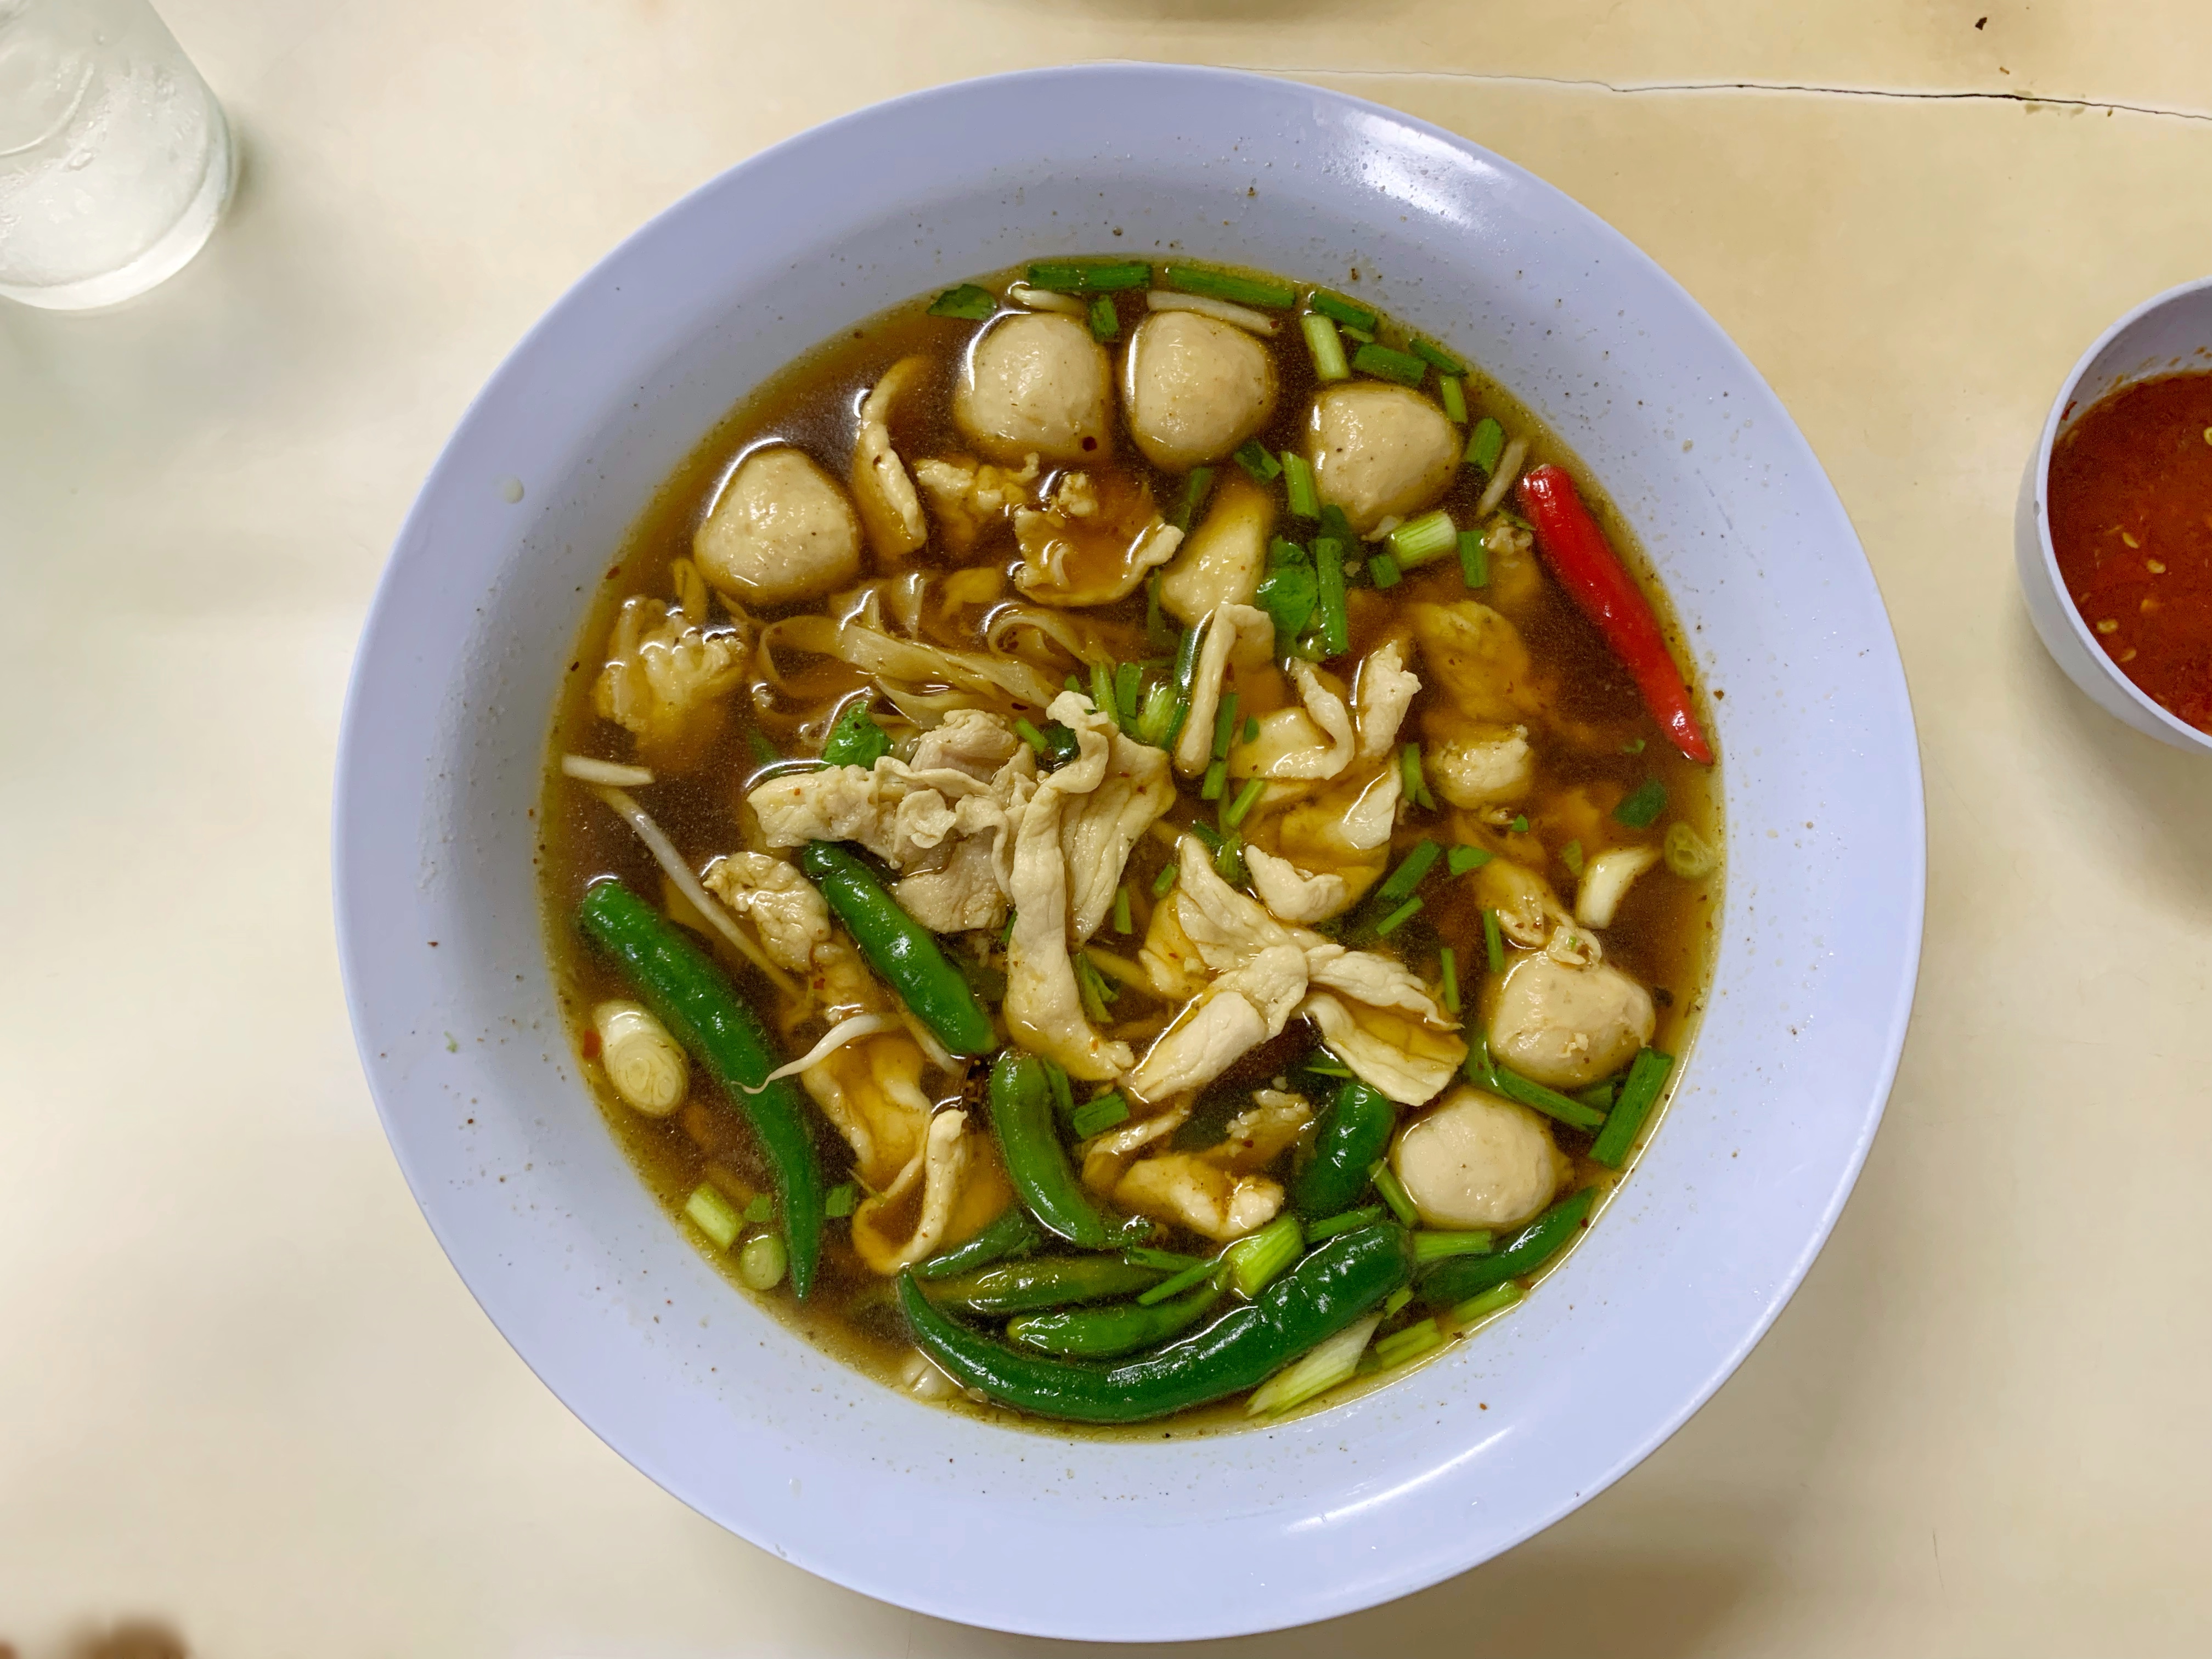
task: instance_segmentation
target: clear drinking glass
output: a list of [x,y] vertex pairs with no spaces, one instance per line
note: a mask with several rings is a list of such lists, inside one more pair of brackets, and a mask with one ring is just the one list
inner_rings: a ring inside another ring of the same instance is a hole
[[155,286],[186,264],[209,238],[228,201],[234,176],[234,145],[221,106],[147,0],[0,0],[0,295],[50,308],[76,309],[114,303]]

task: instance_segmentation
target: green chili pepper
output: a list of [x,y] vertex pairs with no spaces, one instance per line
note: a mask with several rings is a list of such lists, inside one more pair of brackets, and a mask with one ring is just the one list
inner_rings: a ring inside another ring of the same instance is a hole
[[1386,1096],[1361,1081],[1346,1082],[1322,1113],[1313,1143],[1312,1159],[1298,1176],[1293,1192],[1293,1207],[1308,1218],[1331,1217],[1352,1206],[1369,1184],[1368,1170],[1385,1155],[1396,1120],[1396,1105]]
[[955,1381],[1005,1405],[1048,1418],[1101,1424],[1136,1423],[1243,1392],[1365,1315],[1409,1279],[1412,1264],[1411,1242],[1402,1228],[1382,1224],[1328,1240],[1268,1285],[1259,1296],[1149,1353],[1119,1362],[1049,1357],[1024,1352],[965,1325],[931,1304],[910,1274],[899,1279],[900,1303],[918,1347]]
[[1584,1188],[1552,1206],[1516,1234],[1502,1249],[1488,1255],[1464,1255],[1448,1258],[1423,1275],[1419,1290],[1424,1302],[1432,1306],[1450,1307],[1498,1284],[1532,1273],[1554,1255],[1573,1237],[1597,1197],[1597,1188]]
[[977,1313],[1000,1316],[1127,1297],[1152,1286],[1168,1275],[1162,1270],[1129,1262],[1118,1255],[1049,1255],[1001,1263],[936,1285],[929,1293],[931,1301],[958,1306]]
[[994,1062],[988,1085],[990,1114],[1009,1179],[1029,1212],[1050,1231],[1084,1249],[1107,1249],[1141,1242],[1150,1232],[1150,1224],[1139,1218],[1119,1223],[1101,1212],[1081,1188],[1058,1133],[1044,1062],[1036,1057],[1007,1050]]
[[826,1194],[803,1096],[787,1079],[759,1087],[779,1062],[768,1032],[715,963],[656,910],[617,879],[593,884],[577,908],[579,930],[619,963],[641,1000],[676,1039],[702,1064],[750,1123],[774,1173],[794,1291],[802,1300],[809,1295],[819,1255]]
[[1205,1283],[1185,1297],[1148,1306],[1132,1302],[1028,1315],[1009,1322],[1006,1338],[1018,1346],[1052,1354],[1093,1358],[1116,1358],[1159,1343],[1188,1329],[1213,1307],[1224,1292],[1218,1286]]
[[1044,1242],[1044,1236],[1018,1203],[1011,1206],[991,1223],[966,1241],[919,1264],[914,1270],[919,1279],[933,1281],[969,1273],[1012,1257],[1026,1255]]
[[952,1054],[966,1056],[988,1053],[994,1040],[991,1019],[964,978],[947,959],[934,938],[893,901],[871,871],[840,844],[816,840],[800,850],[800,868],[820,889],[830,909],[846,927],[872,966],[892,986],[912,1012]]

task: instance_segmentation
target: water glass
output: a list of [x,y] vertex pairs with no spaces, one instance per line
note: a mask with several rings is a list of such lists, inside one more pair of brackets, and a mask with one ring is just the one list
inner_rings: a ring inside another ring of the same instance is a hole
[[0,296],[50,308],[79,309],[115,303],[151,288],[187,264],[209,238],[228,201],[234,177],[234,149],[221,106],[147,0],[0,0]]

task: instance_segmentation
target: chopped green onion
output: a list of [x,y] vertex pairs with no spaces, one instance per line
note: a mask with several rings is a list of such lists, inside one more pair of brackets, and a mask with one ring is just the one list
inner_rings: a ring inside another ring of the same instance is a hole
[[1439,950],[1439,968],[1441,984],[1441,1000],[1447,1012],[1455,1015],[1461,1012],[1462,1004],[1456,973],[1455,953],[1452,947],[1445,946]]
[[1090,680],[1089,695],[1095,708],[1120,725],[1113,668],[1104,662],[1092,662],[1089,667]]
[[1373,586],[1378,589],[1387,589],[1395,586],[1401,579],[1401,574],[1395,562],[1386,554],[1378,554],[1367,561],[1366,568]]
[[757,761],[762,764],[772,763],[781,758],[779,753],[757,728],[748,726],[745,733],[749,745]]
[[1071,1127],[1078,1139],[1087,1139],[1127,1120],[1130,1115],[1129,1107],[1121,1093],[1110,1092],[1078,1108],[1072,1115]]
[[1269,280],[1248,277],[1189,265],[1170,264],[1164,269],[1164,285],[1181,291],[1239,304],[1281,310],[1297,304],[1297,291],[1287,284]]
[[1010,907],[1007,918],[999,935],[999,944],[1002,949],[1009,945],[1015,925],[1016,914],[1013,908]]
[[1214,760],[1226,760],[1236,729],[1236,714],[1239,694],[1233,688],[1224,695],[1217,712],[1210,754]]
[[1080,999],[1086,1016],[1093,1024],[1104,1023],[1109,1017],[1109,1006],[1118,998],[1119,991],[1107,980],[1085,953],[1078,951],[1071,959]]
[[1662,856],[1669,871],[1681,878],[1695,880],[1708,875],[1718,866],[1718,853],[1686,823],[1677,820],[1669,824],[1662,841]]
[[1219,801],[1224,792],[1227,775],[1225,760],[1216,760],[1210,763],[1201,781],[1200,795],[1202,799],[1209,801]]
[[1441,855],[1443,850],[1432,841],[1423,837],[1381,884],[1375,894],[1377,902],[1383,905],[1394,904],[1413,893]]
[[1472,428],[1464,453],[1464,463],[1479,470],[1486,479],[1495,471],[1504,447],[1504,436],[1502,427],[1494,418],[1485,416]]
[[1572,1097],[1594,1109],[1603,1111],[1610,1110],[1619,1089],[1616,1081],[1608,1079],[1574,1092]]
[[1267,550],[1267,568],[1271,571],[1309,564],[1310,559],[1306,549],[1299,544],[1280,535],[1271,538]]
[[772,1289],[782,1280],[788,1264],[788,1251],[782,1238],[774,1232],[759,1234],[748,1240],[738,1255],[738,1274],[741,1283],[758,1292]]
[[1447,854],[1448,873],[1455,877],[1463,875],[1483,866],[1492,860],[1493,855],[1484,848],[1456,844]]
[[748,1203],[744,1212],[744,1219],[747,1224],[758,1224],[769,1221],[774,1217],[774,1200],[768,1194],[757,1194]]
[[1444,1231],[1439,1230],[1418,1230],[1413,1235],[1416,1264],[1425,1264],[1453,1256],[1490,1254],[1495,1248],[1494,1234],[1487,1230]]
[[1135,723],[1139,709],[1139,696],[1142,671],[1137,664],[1125,662],[1115,668],[1114,678],[1115,708],[1121,723],[1125,728]]
[[1377,1370],[1389,1370],[1442,1346],[1444,1338],[1432,1316],[1400,1330],[1376,1342],[1372,1354]]
[[1300,324],[1313,361],[1316,380],[1326,384],[1346,380],[1351,372],[1335,325],[1325,315],[1308,312],[1300,318]]
[[1630,739],[1621,746],[1621,752],[1626,755],[1633,756],[1642,753],[1646,745],[1646,740],[1639,737]]
[[1457,545],[1457,532],[1447,510],[1437,508],[1398,526],[1389,532],[1388,540],[1391,554],[1401,570],[1411,570],[1453,552]]
[[1674,1063],[1671,1056],[1648,1047],[1638,1052],[1622,1085],[1619,1098],[1589,1152],[1594,1161],[1618,1169],[1632,1147],[1644,1120],[1663,1089]]
[[1458,551],[1465,583],[1469,588],[1480,588],[1486,586],[1489,579],[1487,548],[1480,532],[1470,530],[1460,532],[1458,538]]
[[1194,626],[1184,631],[1176,653],[1173,673],[1176,702],[1161,747],[1172,749],[1188,718],[1192,696],[1195,668],[1203,629]]
[[1443,376],[1455,377],[1464,375],[1468,371],[1467,365],[1447,350],[1431,341],[1415,336],[1407,342],[1411,352],[1437,369]]
[[1509,1279],[1454,1306],[1445,1316],[1452,1324],[1463,1329],[1518,1304],[1526,1295],[1525,1290],[1518,1281]]
[[1346,324],[1342,329],[1343,333],[1356,343],[1362,344],[1374,343],[1376,337],[1373,332]]
[[1528,827],[1528,821],[1525,814],[1517,814],[1511,822],[1510,827],[1511,832],[1517,835],[1526,833]]
[[853,1214],[857,1200],[857,1190],[854,1183],[849,1181],[830,1189],[824,1198],[824,1213],[830,1218],[841,1218]]
[[1249,876],[1241,852],[1243,843],[1241,836],[1231,834],[1224,838],[1214,855],[1212,862],[1217,873],[1228,884],[1241,887],[1246,884]]
[[1638,829],[1647,828],[1655,822],[1664,810],[1668,797],[1664,785],[1656,777],[1647,777],[1641,785],[1613,809],[1613,817],[1625,826]]
[[1370,1168],[1370,1178],[1377,1193],[1401,1224],[1411,1229],[1418,1225],[1419,1214],[1401,1182],[1386,1161],[1379,1160]]
[[1279,460],[1285,480],[1288,510],[1293,517],[1303,520],[1316,520],[1319,515],[1319,501],[1313,471],[1306,458],[1295,450],[1285,450],[1280,453]]
[[1479,1024],[1468,1029],[1468,1052],[1462,1067],[1462,1073],[1469,1083],[1495,1091],[1495,1066],[1489,1050],[1487,1036]]
[[1411,387],[1418,387],[1426,376],[1427,366],[1419,357],[1376,343],[1362,343],[1352,356],[1352,364],[1356,370]]
[[1256,716],[1248,716],[1245,721],[1241,740],[1248,744],[1256,742],[1260,734],[1260,724]]
[[1402,1285],[1385,1297],[1381,1310],[1382,1316],[1387,1320],[1410,1304],[1413,1297],[1411,1287]]
[[1317,594],[1323,653],[1328,657],[1337,657],[1348,650],[1349,639],[1341,545],[1335,539],[1325,537],[1316,540],[1314,546]]
[[1367,331],[1373,331],[1379,320],[1378,313],[1339,294],[1322,289],[1314,289],[1310,294],[1309,302],[1315,311],[1341,324]]
[[968,283],[948,289],[939,295],[927,309],[929,315],[969,320],[980,320],[994,315],[1000,304],[995,295],[978,285]]
[[1461,380],[1448,374],[1441,378],[1439,387],[1446,416],[1455,423],[1463,424],[1468,421],[1468,411]]
[[1482,911],[1482,927],[1489,971],[1495,975],[1504,972],[1505,962],[1503,941],[1496,911],[1486,906]]
[[1222,1254],[1233,1288],[1248,1298],[1254,1297],[1299,1256],[1305,1243],[1297,1218],[1284,1213],[1259,1230],[1230,1245]]
[[1042,732],[1025,719],[1018,716],[1014,722],[1015,730],[1019,737],[1041,756],[1047,750],[1047,742]]
[[1030,286],[1058,293],[1095,294],[1149,287],[1152,282],[1152,269],[1148,264],[1132,261],[1098,262],[1095,263],[1059,261],[1036,264],[1030,266],[1027,279]]
[[1426,784],[1419,743],[1408,743],[1401,747],[1400,759],[1402,788],[1407,798],[1422,808],[1434,810],[1437,804]]
[[1423,901],[1417,896],[1407,900],[1377,923],[1375,929],[1377,937],[1386,937],[1423,908]]
[[1194,1288],[1216,1273],[1220,1265],[1218,1261],[1204,1261],[1139,1293],[1135,1299],[1140,1306],[1151,1306]]
[[1233,800],[1224,808],[1220,816],[1221,825],[1227,830],[1236,830],[1266,792],[1267,780],[1255,776],[1247,781]]
[[1179,877],[1179,866],[1171,862],[1163,866],[1152,880],[1152,891],[1156,898],[1164,897],[1174,888]]
[[1103,294],[1092,300],[1088,314],[1089,325],[1095,339],[1102,343],[1111,342],[1118,337],[1120,327],[1118,313],[1111,299]]
[[744,1218],[719,1190],[709,1183],[702,1183],[689,1196],[684,1212],[719,1249],[726,1249],[736,1240]]
[[1112,911],[1112,926],[1117,933],[1127,935],[1133,931],[1129,888],[1124,884],[1117,887]]
[[1255,481],[1264,483],[1270,483],[1281,473],[1282,467],[1269,450],[1255,438],[1249,441],[1234,452],[1232,457]]
[[1169,516],[1170,521],[1175,527],[1188,532],[1209,491],[1215,471],[1211,466],[1201,466],[1194,469],[1187,476],[1175,509]]
[[1382,1205],[1370,1205],[1342,1212],[1312,1223],[1307,1229],[1308,1243],[1316,1243],[1336,1234],[1363,1227],[1380,1218],[1385,1212]]
[[1210,1259],[1194,1256],[1145,1247],[1132,1247],[1121,1251],[1122,1259],[1132,1265],[1152,1268],[1166,1273],[1183,1273],[1194,1267],[1211,1267],[1213,1264]]
[[1606,1121],[1606,1115],[1596,1111],[1565,1095],[1493,1063],[1492,1073],[1496,1091],[1509,1098],[1576,1128],[1595,1130]]
[[1156,747],[1164,747],[1169,729],[1174,719],[1176,709],[1176,696],[1171,684],[1162,683],[1154,685],[1146,693],[1132,734],[1140,741]]
[[1355,540],[1347,520],[1341,508],[1334,503],[1325,503],[1322,508],[1319,522],[1319,534],[1335,540],[1341,545],[1349,547]]
[[1257,1388],[1247,1401],[1247,1413],[1251,1416],[1279,1414],[1301,1406],[1355,1376],[1362,1355],[1381,1321],[1379,1313],[1367,1316],[1321,1343]]
[[1579,840],[1571,840],[1560,849],[1560,859],[1571,874],[1579,878],[1583,872],[1584,863],[1583,850]]

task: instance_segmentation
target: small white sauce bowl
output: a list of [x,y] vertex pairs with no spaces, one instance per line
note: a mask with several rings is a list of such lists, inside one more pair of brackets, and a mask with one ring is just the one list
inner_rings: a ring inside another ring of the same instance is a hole
[[2179,748],[2212,757],[2212,735],[2196,729],[2159,705],[2130,680],[2099,643],[2065,588],[2049,527],[2048,477],[2054,443],[2083,413],[2122,386],[2175,372],[2212,371],[2212,276],[2170,289],[2138,306],[2115,322],[2076,362],[2051,408],[2023,482],[2015,519],[2015,552],[2020,580],[2034,628],[2055,661],[2074,684],[2099,706],[2136,731]]

